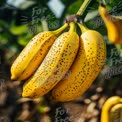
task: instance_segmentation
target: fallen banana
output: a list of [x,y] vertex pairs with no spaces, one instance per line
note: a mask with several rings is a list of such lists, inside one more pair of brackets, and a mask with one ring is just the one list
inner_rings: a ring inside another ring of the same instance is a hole
[[122,102],[122,99],[118,96],[113,96],[109,98],[105,101],[105,102],[102,108],[101,115],[101,122],[110,122],[109,113],[110,115],[110,110],[112,107],[113,106],[117,104]]
[[122,103],[118,103],[113,106],[112,107],[110,110],[110,122],[122,121],[122,115],[121,117],[122,111]]
[[79,37],[76,32],[75,29],[75,25],[74,23],[70,23],[70,30],[67,32],[65,32],[62,34],[56,39],[48,53],[42,63],[37,70],[33,76],[28,80],[27,81],[23,87],[23,91],[22,96],[25,97],[29,97],[34,98],[39,97],[44,95],[52,89],[62,78],[66,73],[71,66],[74,60],[78,50],[79,46]]
[[81,96],[90,86],[97,76],[105,61],[106,55],[106,49],[105,42],[102,35],[96,31],[86,29],[83,25],[79,24],[78,25],[80,26],[81,30],[86,31],[81,35],[80,42],[80,47],[77,56],[70,69],[69,68],[70,73],[69,77],[68,77],[63,80],[62,80],[52,89],[51,98],[54,101],[63,101],[61,102],[70,101],[76,99],[76,98]]
[[32,39],[23,50],[17,58],[13,63],[11,69],[11,79],[14,80],[24,80],[30,77],[36,70],[45,57],[50,48],[59,34],[67,27],[68,27],[68,24],[64,24],[62,27],[54,31],[48,31],[42,32],[38,34],[34,37]]
[[122,19],[116,17],[109,14],[106,9],[105,5],[100,5],[99,8],[99,12],[103,20],[104,21],[107,28],[108,37],[111,42],[117,44],[122,44]]

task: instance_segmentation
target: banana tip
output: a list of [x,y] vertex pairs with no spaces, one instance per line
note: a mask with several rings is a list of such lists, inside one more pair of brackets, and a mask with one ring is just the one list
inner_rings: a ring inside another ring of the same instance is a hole
[[15,78],[12,74],[11,79],[12,80],[16,79]]
[[22,93],[22,97],[25,98],[34,98],[28,93],[26,93],[25,89]]
[[23,98],[28,97],[23,91],[22,96],[23,97],[25,97]]

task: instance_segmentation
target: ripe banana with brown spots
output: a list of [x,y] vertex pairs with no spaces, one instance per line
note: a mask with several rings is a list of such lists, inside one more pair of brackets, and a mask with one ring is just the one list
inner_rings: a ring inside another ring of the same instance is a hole
[[109,98],[108,98],[103,105],[101,113],[101,122],[111,122],[110,119],[110,111],[114,105],[121,103],[122,103],[122,98],[121,98],[118,96],[113,96]]
[[44,95],[52,89],[63,77],[69,69],[71,66],[76,56],[79,46],[79,37],[77,33],[76,34],[75,26],[77,26],[73,23],[70,23],[70,30],[67,32],[65,32],[58,37],[53,44],[48,53],[44,59],[42,63],[37,70],[33,76],[25,83],[23,87],[23,91],[22,95],[23,97],[27,97],[34,98],[39,97]]
[[109,14],[106,9],[106,6],[101,4],[99,7],[99,12],[107,28],[108,37],[111,42],[115,44],[122,44],[122,19],[116,17]]
[[106,55],[106,47],[104,39],[102,35],[96,31],[86,29],[83,25],[79,24],[78,24],[83,32],[80,39],[80,47],[77,56],[70,69],[69,68],[70,76],[60,81],[52,90],[51,95],[51,99],[54,101],[58,101],[62,102],[69,101],[73,100],[81,96],[90,86],[97,76],[101,69],[105,61]]
[[24,80],[28,78],[36,71],[38,67],[45,57],[50,48],[60,33],[67,27],[68,27],[68,24],[64,24],[62,27],[54,31],[49,31],[41,32],[31,39],[31,40],[22,51],[20,54],[13,63],[11,67],[11,79],[14,80]]

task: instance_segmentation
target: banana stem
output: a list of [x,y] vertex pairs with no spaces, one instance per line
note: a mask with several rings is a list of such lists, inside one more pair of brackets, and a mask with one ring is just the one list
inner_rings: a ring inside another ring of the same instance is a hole
[[92,0],[84,0],[84,1],[80,8],[76,14],[77,15],[81,15],[79,16],[83,15],[84,12],[89,4]]
[[76,31],[76,27],[74,22],[71,22],[70,24],[70,28],[69,32],[73,32]]
[[83,25],[79,23],[77,23],[80,28],[82,32],[83,33],[89,30],[88,28]]
[[57,35],[59,35],[62,31],[68,27],[68,23],[65,23],[63,26],[58,29],[54,31],[53,32]]

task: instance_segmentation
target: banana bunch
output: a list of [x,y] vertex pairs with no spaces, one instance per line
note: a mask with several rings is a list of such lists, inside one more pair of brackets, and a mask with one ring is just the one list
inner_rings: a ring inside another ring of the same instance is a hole
[[111,42],[115,44],[122,44],[122,19],[119,18],[111,15],[107,12],[106,7],[106,6],[101,4],[99,7],[99,12],[107,28],[108,37]]
[[101,122],[110,122],[121,121],[122,119],[122,98],[121,98],[118,96],[113,96],[109,98],[105,101],[105,102],[102,108],[101,115]]
[[[105,61],[106,55],[106,48],[105,41],[103,37],[98,31],[90,30],[83,25],[77,22],[70,22],[65,24],[61,28],[57,29],[59,30],[42,32],[37,35],[30,41],[17,58],[14,62],[11,68],[11,80],[27,80],[23,86],[23,90],[22,95],[24,97],[36,98],[44,95],[49,92],[53,101],[59,101],[64,102],[73,100],[82,95],[91,85],[98,75]],[[78,25],[82,34],[79,36],[76,29]],[[64,30],[69,27],[69,31],[64,31]]]
[[55,41],[52,45],[50,49],[45,57],[43,61],[40,65],[36,71],[25,83],[23,87],[23,91],[22,96],[25,97],[29,97],[34,98],[45,95],[48,92],[62,79],[71,66],[76,56],[79,46],[79,37],[77,33],[76,32],[75,24],[74,23],[70,23],[70,28],[68,32],[65,32],[60,35]]
[[69,76],[63,80],[60,81],[53,89],[51,95],[51,99],[55,101],[62,101],[62,102],[66,101],[70,101],[76,99],[76,98],[81,96],[91,85],[92,83],[98,75],[104,63],[106,55],[106,47],[105,42],[102,35],[96,31],[87,29],[86,27],[80,24],[78,24],[82,32],[82,34],[80,38],[80,45],[78,53],[76,58],[69,70],[71,72]]

